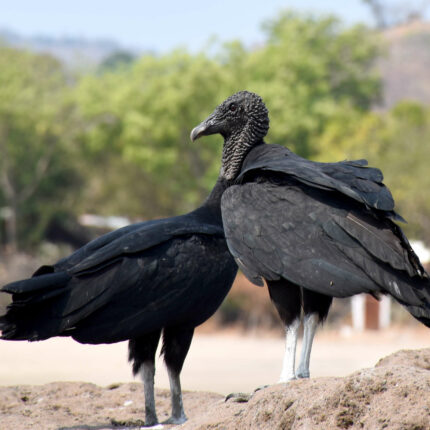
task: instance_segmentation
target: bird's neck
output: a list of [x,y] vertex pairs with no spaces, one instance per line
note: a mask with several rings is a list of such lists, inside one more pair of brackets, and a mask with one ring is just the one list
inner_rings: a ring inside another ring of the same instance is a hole
[[206,199],[203,204],[203,206],[218,207],[220,206],[221,199],[223,192],[227,189],[229,185],[229,181],[228,181],[224,178],[220,176],[221,177],[218,177],[217,181],[214,187],[207,198]]
[[201,206],[194,211],[194,214],[210,218],[211,222],[222,224],[221,209],[221,199],[223,192],[227,189],[229,185],[229,181],[224,178],[220,176],[211,192]]
[[220,176],[229,181],[233,181],[239,174],[244,160],[249,151],[256,145],[262,141],[262,139],[258,137],[250,125],[246,125],[239,133],[233,133],[225,138],[222,155],[222,164],[220,174]]

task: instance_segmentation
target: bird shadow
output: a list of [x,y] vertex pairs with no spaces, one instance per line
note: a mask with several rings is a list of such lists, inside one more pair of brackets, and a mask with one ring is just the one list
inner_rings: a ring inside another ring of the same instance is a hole
[[131,428],[124,427],[122,428],[117,426],[109,425],[76,425],[78,426],[64,427],[60,427],[56,430],[122,430],[129,429]]
[[112,422],[104,424],[92,425],[86,425],[84,424],[72,426],[60,427],[56,430],[137,430],[143,428],[152,428],[150,427],[145,427],[144,422],[139,420],[135,422]]

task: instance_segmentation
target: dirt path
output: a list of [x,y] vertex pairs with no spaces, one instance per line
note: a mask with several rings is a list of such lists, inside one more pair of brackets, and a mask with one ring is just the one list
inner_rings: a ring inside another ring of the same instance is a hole
[[[28,384],[41,384],[57,381],[83,381],[105,386],[115,382],[123,382],[134,381],[127,359],[127,343],[96,346],[82,345],[68,339],[57,338],[48,341],[33,343],[0,341],[0,386]],[[284,347],[283,338],[273,337],[240,336],[236,334],[196,334],[182,373],[182,383],[185,390],[210,391],[225,394],[235,391],[249,391],[258,386],[275,383],[279,376]],[[332,376],[345,376],[359,369],[373,366],[379,359],[401,349],[416,349],[430,347],[430,333],[424,328],[361,333],[347,336],[336,333],[323,331],[317,334],[311,362],[311,377]],[[158,360],[156,386],[160,388],[168,388],[168,378],[162,361]]]

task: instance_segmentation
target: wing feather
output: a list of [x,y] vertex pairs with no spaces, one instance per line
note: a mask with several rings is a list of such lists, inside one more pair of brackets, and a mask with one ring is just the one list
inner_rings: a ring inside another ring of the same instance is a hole
[[243,180],[251,171],[262,170],[284,173],[309,186],[326,190],[335,190],[370,207],[380,210],[390,212],[390,216],[399,220],[404,220],[394,212],[394,201],[390,191],[383,183],[383,175],[379,169],[367,167],[367,160],[345,161],[334,163],[323,163],[307,160],[295,154],[286,148],[279,145],[261,144],[251,150],[244,162],[238,181]]
[[420,305],[419,296],[411,285],[424,274],[415,265],[408,244],[396,230],[397,226],[389,220],[373,216],[370,210],[368,215],[363,215],[358,204],[343,197],[317,189],[310,190],[304,185],[285,185],[258,181],[230,187],[224,194],[222,200],[222,214],[226,238],[231,251],[248,278],[254,283],[259,276],[271,281],[283,277],[296,284],[321,293],[344,298],[362,292],[387,292],[412,305]]
[[223,237],[224,233],[221,226],[199,222],[195,222],[193,218],[189,215],[176,217],[143,223],[125,234],[115,238],[111,241],[104,244],[69,269],[69,273],[74,275],[88,273],[94,270],[99,270],[100,265],[102,265],[121,256],[134,254],[144,251],[175,237],[193,234],[201,234],[216,235]]

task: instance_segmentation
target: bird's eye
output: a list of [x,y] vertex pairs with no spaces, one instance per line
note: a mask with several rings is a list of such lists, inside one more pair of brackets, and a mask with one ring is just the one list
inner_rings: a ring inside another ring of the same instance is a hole
[[229,110],[232,112],[235,112],[237,109],[237,107],[235,103],[233,103],[229,106]]

